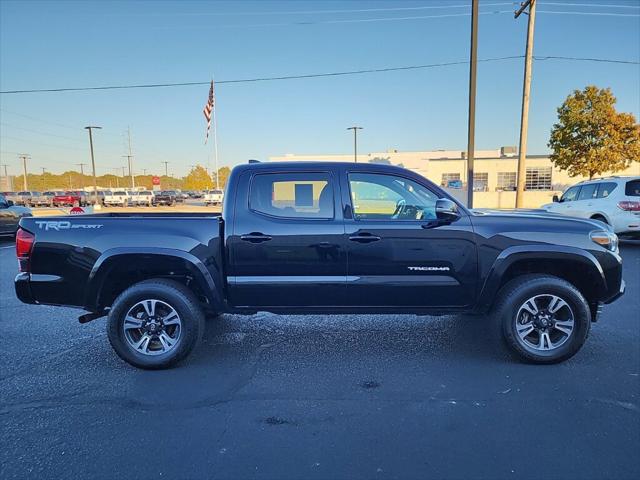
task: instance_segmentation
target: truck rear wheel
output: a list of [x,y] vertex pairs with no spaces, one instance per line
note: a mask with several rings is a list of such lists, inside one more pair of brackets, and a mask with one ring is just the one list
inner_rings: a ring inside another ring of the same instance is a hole
[[509,282],[501,289],[495,311],[501,326],[503,338],[510,350],[522,360],[532,363],[545,364],[558,363],[571,357],[581,349],[590,331],[591,318],[589,306],[581,292],[572,284],[560,278],[548,275],[524,275]]
[[140,282],[130,287],[116,298],[109,314],[107,329],[109,340],[118,356],[133,366],[144,369],[161,369],[171,367],[186,357],[193,350],[200,340],[204,331],[204,315],[193,293],[183,285],[175,281],[160,279],[153,279]]

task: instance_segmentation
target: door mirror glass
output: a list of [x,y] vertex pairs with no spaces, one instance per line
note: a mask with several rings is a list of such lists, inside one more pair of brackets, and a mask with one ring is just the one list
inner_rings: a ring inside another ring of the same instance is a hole
[[450,223],[458,220],[461,216],[457,204],[451,200],[446,198],[441,198],[436,201],[435,207],[435,211],[437,219],[441,221]]

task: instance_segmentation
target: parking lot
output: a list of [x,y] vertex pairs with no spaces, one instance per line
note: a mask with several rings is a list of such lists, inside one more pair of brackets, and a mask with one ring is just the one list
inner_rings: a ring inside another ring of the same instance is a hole
[[512,360],[503,348],[488,317],[352,316],[278,316],[262,313],[250,317],[226,316],[208,321],[206,336],[198,351],[176,369],[155,372],[137,370],[120,361],[107,343],[104,319],[80,326],[77,310],[20,304],[12,290],[17,258],[9,240],[0,242],[1,399],[0,403],[2,479],[13,478],[457,478],[638,478],[640,467],[640,245],[622,245],[627,294],[606,308],[582,351],[566,363],[550,366],[525,365]]

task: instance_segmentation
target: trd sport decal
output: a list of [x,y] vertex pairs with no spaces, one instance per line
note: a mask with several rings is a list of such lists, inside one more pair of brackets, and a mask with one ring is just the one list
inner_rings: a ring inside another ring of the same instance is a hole
[[78,229],[98,229],[102,227],[102,224],[73,224],[69,221],[36,221],[36,223],[40,229],[44,229],[45,231],[52,230],[61,231],[59,230]]

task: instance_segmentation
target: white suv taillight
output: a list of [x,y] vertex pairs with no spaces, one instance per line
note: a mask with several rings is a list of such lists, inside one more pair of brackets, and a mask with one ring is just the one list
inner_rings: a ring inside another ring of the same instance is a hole
[[21,228],[19,228],[16,234],[16,252],[19,264],[19,272],[30,272],[30,262],[31,254],[35,238],[33,234]]
[[636,201],[619,201],[617,205],[621,210],[628,211],[640,211],[640,202]]

